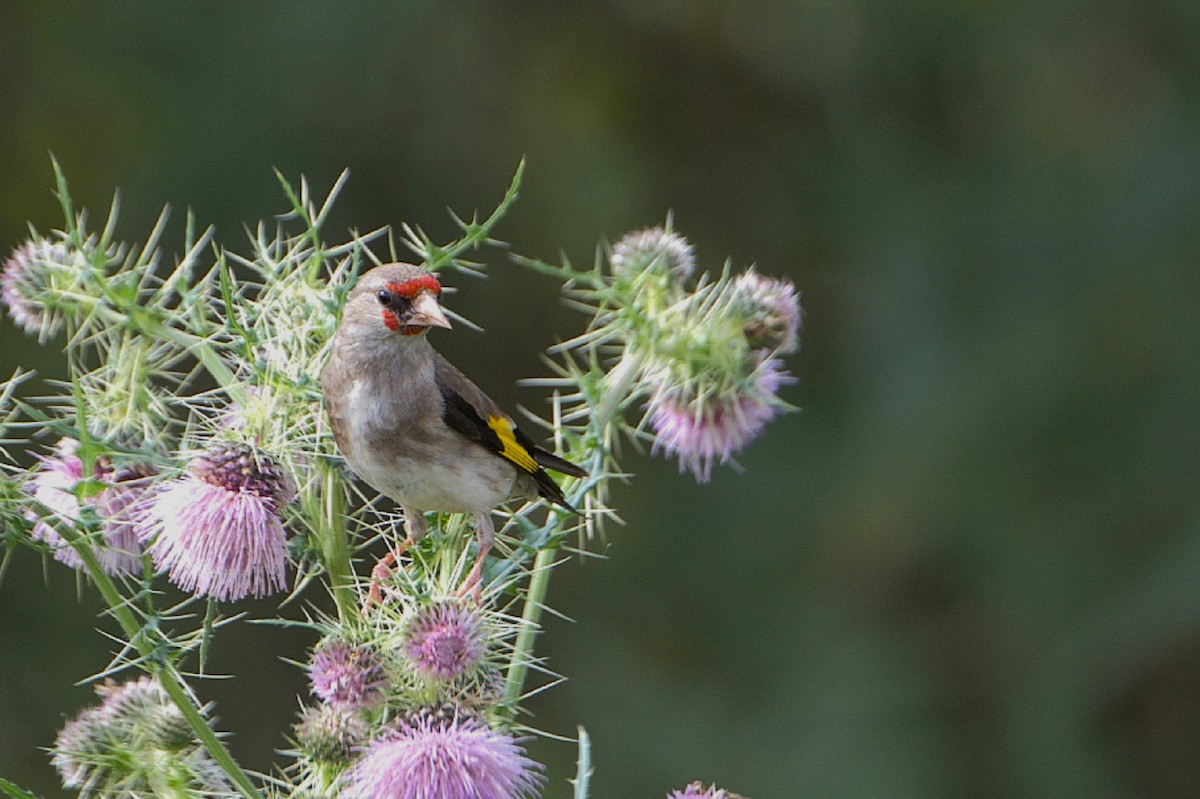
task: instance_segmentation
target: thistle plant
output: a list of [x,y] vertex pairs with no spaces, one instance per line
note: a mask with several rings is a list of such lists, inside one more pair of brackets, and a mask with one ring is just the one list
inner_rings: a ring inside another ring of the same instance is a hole
[[[459,513],[432,516],[429,534],[386,573],[368,567],[381,547],[393,551],[403,538],[394,511],[349,475],[328,429],[318,381],[344,302],[358,275],[406,248],[438,275],[485,270],[468,255],[495,242],[493,230],[517,197],[523,165],[492,214],[457,220],[460,236],[439,246],[414,225],[352,234],[339,244],[326,242],[325,222],[346,175],[321,199],[278,176],[291,210],[276,222],[253,227],[244,254],[217,245],[187,217],[182,254],[170,261],[159,251],[166,211],[141,246],[115,242],[117,201],[100,232],[92,231],[54,163],[64,227],[16,245],[0,273],[0,298],[17,327],[66,353],[69,378],[46,397],[23,398],[30,374],[20,371],[0,385],[0,507],[6,560],[27,549],[82,573],[104,599],[121,646],[92,678],[101,701],[66,723],[50,751],[65,786],[84,796],[289,796],[501,798],[540,796],[549,778],[525,750],[532,735],[522,708],[525,699],[560,680],[533,651],[551,576],[616,513],[608,504],[610,482],[630,474],[616,462],[621,440],[647,445],[702,482],[756,438],[774,416],[791,408],[777,393],[792,380],[781,360],[797,348],[801,316],[792,284],[726,264],[713,276],[698,269],[693,246],[668,223],[627,235],[599,252],[589,269],[516,257],[515,261],[562,280],[567,301],[587,315],[582,332],[549,350],[550,375],[527,382],[550,389],[548,419],[535,419],[556,452],[587,469],[587,477],[563,479],[562,494],[579,515],[549,510],[543,500],[507,508],[477,596],[457,591],[473,562],[469,520]],[[311,631],[311,650],[292,660],[311,680],[294,725],[279,734],[287,759],[269,773],[249,773],[233,759],[200,697],[208,652],[226,625],[244,621],[236,602],[266,595],[303,610],[301,618],[272,619]],[[591,770],[589,741],[581,728],[573,796],[586,798]],[[698,783],[670,796],[734,796]],[[169,605],[164,581],[184,599]],[[0,779],[0,791],[30,796]]]

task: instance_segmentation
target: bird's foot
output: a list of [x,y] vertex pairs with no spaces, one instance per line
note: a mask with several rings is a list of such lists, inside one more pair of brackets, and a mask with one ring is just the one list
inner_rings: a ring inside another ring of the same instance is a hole
[[482,604],[482,568],[483,560],[481,557],[472,568],[465,580],[455,593],[456,597],[463,598],[469,596],[474,600],[476,604]]
[[482,604],[482,569],[486,558],[491,548],[492,535],[489,529],[486,535],[481,537],[480,546],[476,561],[460,588],[455,592],[457,597],[465,597],[469,595],[474,599],[477,604]]
[[382,605],[383,601],[381,581],[391,577],[394,573],[393,565],[397,563],[399,558],[409,546],[407,541],[401,544],[398,548],[390,551],[376,563],[372,570],[371,577],[371,582],[367,598],[364,603],[364,611],[368,610],[375,605]]

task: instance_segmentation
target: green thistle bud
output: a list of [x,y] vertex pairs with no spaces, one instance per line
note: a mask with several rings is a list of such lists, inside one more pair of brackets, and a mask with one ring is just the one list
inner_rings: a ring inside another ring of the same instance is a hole
[[148,741],[155,747],[172,752],[179,752],[195,742],[195,735],[180,711],[173,703],[168,705],[157,705],[147,709],[143,719],[147,734]]
[[348,763],[357,748],[367,741],[368,733],[367,726],[357,713],[326,704],[305,708],[294,729],[296,740],[302,751],[314,760],[329,763]]
[[794,352],[798,347],[798,338],[802,315],[798,300],[799,296],[791,282],[759,274],[751,268],[733,281],[729,289],[731,310],[743,319],[743,331],[750,346],[755,349],[763,348],[777,351],[782,354]]
[[628,233],[613,246],[609,259],[614,274],[618,276],[631,276],[648,271],[668,274],[678,283],[685,281],[695,269],[694,248],[684,237],[667,228],[657,227]]
[[56,740],[51,761],[61,776],[65,788],[78,790],[82,796],[118,796],[157,793],[160,788],[169,785],[206,795],[223,794],[229,790],[228,780],[196,740],[183,717],[162,688],[153,678],[144,677],[120,685],[110,682],[97,686],[97,694],[103,699],[99,705],[84,710],[62,728]]
[[88,253],[63,242],[35,237],[14,250],[0,272],[0,296],[8,308],[9,314],[17,324],[43,341],[61,331],[65,318],[77,318],[87,313],[100,299],[99,285],[91,277],[92,269]]

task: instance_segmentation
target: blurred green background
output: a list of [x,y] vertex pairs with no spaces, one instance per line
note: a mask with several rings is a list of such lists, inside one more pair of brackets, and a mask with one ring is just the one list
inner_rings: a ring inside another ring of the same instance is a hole
[[[784,395],[804,411],[775,422],[732,468],[699,487],[668,462],[627,453],[636,478],[614,498],[629,525],[611,530],[606,560],[569,564],[556,574],[549,599],[575,623],[551,620],[541,649],[569,682],[531,702],[536,726],[567,736],[585,724],[595,743],[593,797],[656,797],[697,778],[756,797],[1200,797],[1200,287],[1200,4],[1192,2],[956,2],[857,0],[705,2],[611,2],[0,4],[0,250],[21,242],[27,219],[43,231],[60,224],[47,151],[59,157],[78,201],[102,218],[114,188],[122,189],[121,237],[143,239],[165,202],[176,208],[175,249],[187,207],[231,249],[246,252],[244,226],[286,209],[271,168],[324,190],[345,166],[352,174],[327,234],[412,221],[444,241],[453,231],[444,209],[491,208],[523,155],[529,162],[521,199],[498,231],[522,255],[589,262],[598,240],[673,217],[710,270],[725,260],[794,278],[808,312],[802,352],[789,363],[802,382]],[[112,644],[96,632],[97,598],[64,568],[21,552],[0,587],[0,774],[48,797],[63,795],[42,748],[91,694],[74,683],[104,666]],[[542,373],[537,352],[583,322],[559,304],[554,284],[489,251],[489,281],[462,280],[453,306],[488,330],[441,335],[437,346],[507,405],[543,408],[541,394],[514,381]],[[304,678],[280,656],[302,657],[307,636],[244,625],[218,640],[213,665],[237,678],[201,685],[246,766],[265,769],[295,710]],[[0,373],[19,363],[56,376],[61,362],[0,321]],[[568,796],[574,748],[543,739],[531,751],[550,770],[549,796]]]

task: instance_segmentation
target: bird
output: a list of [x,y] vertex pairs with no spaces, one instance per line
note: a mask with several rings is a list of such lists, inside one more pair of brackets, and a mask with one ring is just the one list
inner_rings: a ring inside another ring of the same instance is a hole
[[493,509],[510,501],[541,498],[577,514],[547,469],[578,478],[587,477],[586,470],[538,445],[485,393],[430,345],[428,333],[432,328],[452,328],[441,305],[442,286],[436,275],[418,265],[388,262],[363,273],[347,297],[320,380],[325,408],[334,440],[348,467],[363,481],[401,506],[406,538],[376,565],[367,604],[382,602],[378,581],[387,575],[403,551],[427,535],[426,511],[473,514],[479,547],[477,558],[460,590],[480,600],[482,567],[494,539]]

